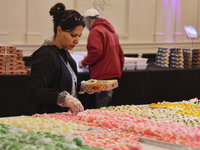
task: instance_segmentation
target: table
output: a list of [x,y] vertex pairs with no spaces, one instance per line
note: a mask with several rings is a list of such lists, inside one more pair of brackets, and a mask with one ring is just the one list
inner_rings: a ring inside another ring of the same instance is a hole
[[31,75],[0,75],[0,117],[16,116],[23,115],[32,115],[34,108],[35,104],[29,101],[28,100],[27,89],[28,91],[28,80],[30,76]]
[[[200,69],[193,68],[191,69],[166,68],[157,67],[153,64],[149,64],[146,70],[127,70],[123,72],[121,80],[119,84],[119,87],[113,100],[113,105],[115,106],[125,104],[133,104],[137,105],[142,104],[147,104],[155,102],[169,101],[174,102],[172,101],[188,100],[192,98],[196,97],[200,98]],[[89,78],[88,73],[80,73],[81,79],[85,80]]]
[[[165,68],[156,67],[153,65],[149,65],[146,70],[127,70],[123,72],[119,87],[115,96],[112,104],[115,106],[125,104],[133,104],[137,105],[142,104],[147,104],[155,102],[169,101],[174,102],[172,101],[188,100],[192,98],[196,97],[200,98],[200,69],[187,69]],[[0,75],[0,117],[16,116],[23,115],[31,115],[35,113],[34,108],[35,104],[29,101],[27,93],[29,75]],[[83,95],[79,95],[79,98],[82,102],[85,108],[91,108],[92,102],[94,95],[90,95],[86,93]],[[79,73],[80,80],[89,80],[89,73],[87,72]]]

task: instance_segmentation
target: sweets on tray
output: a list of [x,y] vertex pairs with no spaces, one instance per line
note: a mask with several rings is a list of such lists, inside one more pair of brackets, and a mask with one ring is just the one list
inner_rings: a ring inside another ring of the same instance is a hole
[[107,91],[111,90],[117,87],[118,87],[118,81],[116,80],[92,80],[90,81],[86,81],[83,85],[83,91],[86,92],[90,93],[92,92]]

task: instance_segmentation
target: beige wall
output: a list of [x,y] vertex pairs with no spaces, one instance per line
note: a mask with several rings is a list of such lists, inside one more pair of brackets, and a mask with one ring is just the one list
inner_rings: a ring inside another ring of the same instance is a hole
[[[191,48],[192,44],[191,43],[192,41],[187,39],[183,26],[186,25],[190,25],[195,27],[198,33],[200,33],[200,0],[126,0],[58,0],[66,5],[67,9],[75,9],[83,14],[86,9],[93,7],[97,9],[102,17],[107,19],[111,22],[119,36],[124,53],[132,54],[141,53],[156,53],[158,47],[172,47]],[[12,44],[16,45],[18,49],[24,50],[24,56],[28,56],[41,45],[44,39],[50,39],[53,35],[52,17],[49,14],[50,8],[59,1],[53,0],[0,0],[0,44]],[[88,32],[85,27],[80,43],[72,52],[79,51],[86,51],[86,47]],[[193,41],[194,48],[200,48],[200,39]]]

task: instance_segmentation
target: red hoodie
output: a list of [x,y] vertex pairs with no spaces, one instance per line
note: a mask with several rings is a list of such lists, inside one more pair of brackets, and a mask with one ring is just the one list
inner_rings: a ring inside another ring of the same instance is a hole
[[119,42],[118,36],[115,31],[113,27],[106,19],[100,18],[96,20],[96,21],[93,25],[90,31],[88,39],[87,49],[88,53],[84,60],[82,61],[82,65],[85,66],[89,65],[90,77],[92,79],[96,79],[100,80],[112,78],[121,78],[122,70],[123,72],[124,60],[124,54]]

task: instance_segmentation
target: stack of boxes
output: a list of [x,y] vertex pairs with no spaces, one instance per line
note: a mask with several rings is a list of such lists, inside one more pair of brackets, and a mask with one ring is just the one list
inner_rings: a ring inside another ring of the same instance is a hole
[[167,48],[158,48],[158,50],[156,54],[156,66],[163,67],[169,67],[169,62],[170,50]]
[[184,68],[192,68],[192,50],[190,49],[183,49],[184,65]]
[[25,69],[25,62],[23,60],[23,51],[21,50],[17,50],[15,46],[0,46],[0,74],[12,75],[19,74],[27,74],[27,71]]
[[200,49],[193,49],[192,52],[192,68],[200,68]]
[[183,50],[180,48],[171,48],[170,50],[169,65],[170,67],[175,68],[184,68],[184,63],[183,54]]
[[163,67],[181,68],[200,68],[200,49],[190,49],[172,48],[158,48],[158,50],[156,54],[156,66]]

